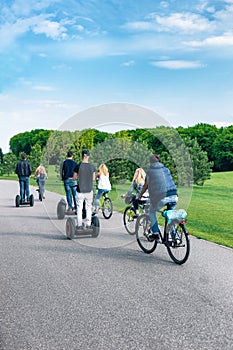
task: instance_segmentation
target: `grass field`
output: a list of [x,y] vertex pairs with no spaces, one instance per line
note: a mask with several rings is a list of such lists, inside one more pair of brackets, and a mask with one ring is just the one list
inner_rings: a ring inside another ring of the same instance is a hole
[[[233,212],[233,172],[222,172],[220,173],[214,173],[211,175],[211,179],[205,182],[204,186],[194,186],[190,203],[187,209],[188,214],[187,225],[191,235],[217,243],[228,247],[233,248],[233,230],[232,226]],[[128,190],[130,183],[126,183],[122,184],[118,184],[116,188],[114,185],[109,197],[113,198],[114,210],[121,212],[123,211],[126,205],[120,196]],[[46,183],[46,189],[63,195],[65,194],[63,184],[57,177],[54,171],[54,167],[50,166],[48,174],[49,177]],[[17,176],[13,175],[12,176],[0,177],[0,179],[8,179],[17,180]],[[182,196],[180,190],[179,197],[179,207],[182,207]],[[36,185],[35,181],[31,178],[30,185]]]

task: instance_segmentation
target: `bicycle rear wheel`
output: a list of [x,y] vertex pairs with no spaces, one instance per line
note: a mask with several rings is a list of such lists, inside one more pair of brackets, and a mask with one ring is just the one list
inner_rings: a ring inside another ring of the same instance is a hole
[[136,226],[136,238],[138,243],[140,247],[145,253],[149,254],[153,252],[156,249],[157,245],[157,241],[155,240],[151,242],[148,239],[148,235],[150,232],[150,223],[149,216],[145,214],[141,214],[137,219]]
[[[167,227],[167,242],[166,244],[168,253],[171,258],[175,263],[180,265],[186,262],[189,256],[190,250],[190,243],[189,234],[184,224],[180,223],[173,223]],[[174,234],[175,232],[178,239],[174,240],[172,237],[172,233]]]
[[129,207],[126,207],[123,215],[123,220],[126,231],[131,235],[133,235],[135,234],[136,224],[136,219],[135,215],[136,215],[135,209],[131,206],[127,206]]
[[105,198],[103,202],[102,211],[103,215],[105,219],[110,219],[110,218],[112,215],[113,211],[113,207],[112,202],[110,198]]

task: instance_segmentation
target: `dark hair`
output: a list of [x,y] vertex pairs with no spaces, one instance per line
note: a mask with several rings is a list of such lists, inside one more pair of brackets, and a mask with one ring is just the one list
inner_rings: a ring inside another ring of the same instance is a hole
[[23,161],[24,160],[25,160],[27,156],[26,153],[22,153],[22,157],[21,155]]
[[90,154],[89,150],[85,149],[86,150],[82,150],[82,158],[85,156],[90,156]]
[[150,163],[159,162],[160,162],[160,155],[156,154],[152,154],[150,157]]
[[67,157],[69,157],[69,158],[73,156],[73,152],[72,151],[68,151],[67,153]]

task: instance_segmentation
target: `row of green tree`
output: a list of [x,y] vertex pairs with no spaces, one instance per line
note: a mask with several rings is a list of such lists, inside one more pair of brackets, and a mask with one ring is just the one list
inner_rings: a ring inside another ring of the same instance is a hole
[[11,152],[4,154],[0,151],[0,174],[9,174],[14,172],[15,165],[22,152],[26,152],[34,170],[42,162],[46,167],[50,164],[56,165],[58,174],[61,162],[65,159],[67,150],[72,150],[76,161],[81,161],[81,150],[85,148],[91,150],[91,160],[97,167],[103,162],[108,165],[112,181],[119,180],[131,179],[136,167],[148,168],[149,162],[149,154],[154,153],[160,154],[162,161],[171,171],[178,185],[203,185],[204,181],[210,177],[211,171],[233,171],[233,126],[220,128],[207,124],[197,124],[196,126],[185,128],[158,127],[150,129],[123,130],[113,134],[93,129],[88,129],[81,131],[58,131],[38,129],[18,134],[11,138],[10,143]]

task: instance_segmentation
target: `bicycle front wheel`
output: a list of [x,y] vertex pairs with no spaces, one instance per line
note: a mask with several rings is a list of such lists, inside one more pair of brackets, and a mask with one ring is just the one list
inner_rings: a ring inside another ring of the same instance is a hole
[[136,222],[136,216],[135,218],[136,213],[133,207],[131,206],[127,206],[125,210],[123,216],[123,220],[126,231],[131,235],[133,235],[135,234]]
[[157,246],[157,242],[156,240],[152,241],[152,242],[148,240],[148,235],[150,232],[150,223],[149,216],[145,214],[141,214],[137,219],[136,226],[136,238],[138,243],[140,247],[145,253],[149,254],[153,252],[156,248]]
[[112,202],[110,198],[105,198],[103,202],[102,211],[103,215],[105,219],[110,219],[111,215],[112,217],[113,210],[113,206]]
[[[171,258],[175,263],[180,265],[186,262],[189,256],[190,250],[190,243],[189,234],[184,224],[179,223],[175,223],[168,226],[167,231],[167,242],[166,244],[168,253]],[[174,239],[174,234],[176,237],[175,241]]]

